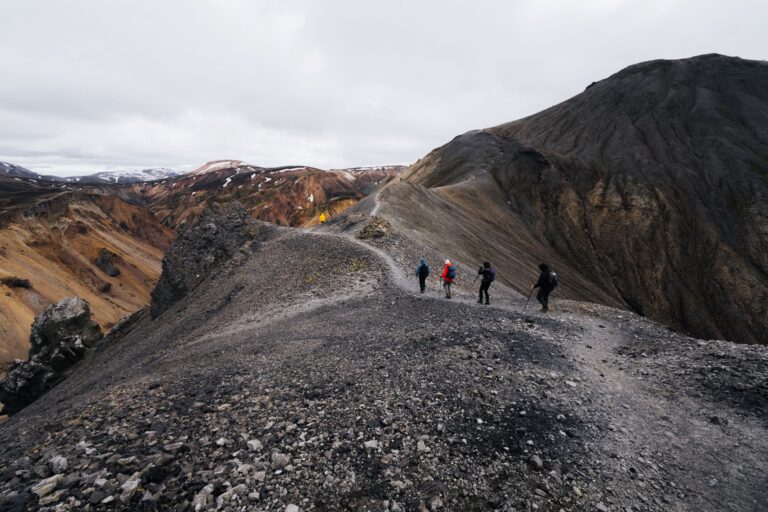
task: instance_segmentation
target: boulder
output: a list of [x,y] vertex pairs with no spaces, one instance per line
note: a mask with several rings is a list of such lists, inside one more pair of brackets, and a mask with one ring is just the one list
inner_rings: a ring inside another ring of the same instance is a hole
[[89,348],[94,346],[103,336],[101,329],[97,323],[91,319],[91,311],[87,302],[77,297],[69,297],[48,306],[43,313],[36,317],[31,328],[29,357],[26,361],[16,360],[9,366],[7,378],[0,386],[0,401],[5,404],[7,411],[13,414],[33,401],[63,379],[69,369],[83,358]]
[[392,232],[392,227],[387,220],[380,217],[374,217],[366,223],[357,235],[357,238],[362,240],[385,237]]
[[104,272],[109,276],[114,277],[120,274],[120,270],[115,265],[115,263],[119,257],[117,254],[105,248],[101,248],[95,260],[95,264]]

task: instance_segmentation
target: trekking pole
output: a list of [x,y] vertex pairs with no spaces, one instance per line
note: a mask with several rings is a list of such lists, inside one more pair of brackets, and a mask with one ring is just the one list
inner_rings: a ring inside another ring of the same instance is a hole
[[523,311],[523,315],[525,315],[531,297],[534,289],[532,287],[531,290],[526,301],[526,303]]

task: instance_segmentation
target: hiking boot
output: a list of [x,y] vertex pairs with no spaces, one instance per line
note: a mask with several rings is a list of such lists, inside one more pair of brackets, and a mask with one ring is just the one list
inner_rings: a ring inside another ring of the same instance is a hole
[[488,300],[487,302],[486,300],[485,305],[489,305],[490,304]]
[[542,306],[541,312],[548,312],[548,306],[544,306],[543,308]]
[[477,302],[478,304],[482,304],[482,300],[478,300]]

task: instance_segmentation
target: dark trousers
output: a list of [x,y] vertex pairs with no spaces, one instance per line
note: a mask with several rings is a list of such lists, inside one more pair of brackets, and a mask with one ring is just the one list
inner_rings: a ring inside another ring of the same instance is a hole
[[482,302],[483,300],[483,295],[485,295],[485,302],[489,304],[489,296],[488,291],[491,284],[491,282],[489,282],[481,281],[481,283],[479,291],[479,297],[478,302]]
[[537,299],[541,304],[544,309],[548,308],[549,294],[550,296],[551,291],[542,287],[543,288],[540,288],[537,294]]
[[421,293],[425,292],[427,275],[420,275],[418,276],[420,289]]

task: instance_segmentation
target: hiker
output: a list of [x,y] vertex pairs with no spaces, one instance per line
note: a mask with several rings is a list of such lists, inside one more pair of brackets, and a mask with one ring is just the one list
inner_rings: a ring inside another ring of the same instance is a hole
[[430,272],[430,269],[425,257],[422,255],[419,265],[416,270],[416,275],[418,276],[420,288],[420,292],[424,293],[426,286],[426,280]]
[[319,221],[321,224],[326,222],[327,218],[325,214],[326,213],[321,212],[320,216],[319,217]]
[[452,265],[450,260],[446,258],[444,268],[441,276],[446,295],[446,298],[451,299],[451,286],[456,278],[456,267]]
[[490,261],[485,261],[478,271],[478,276],[482,276],[479,292],[479,297],[477,302],[482,305],[483,301],[483,293],[485,296],[485,305],[489,305],[489,296],[488,291],[491,284],[495,279],[496,272],[491,266]]
[[539,291],[537,294],[537,300],[541,303],[542,307],[541,312],[547,312],[548,310],[549,295],[554,289],[558,285],[556,272],[550,271],[548,264],[542,263],[538,266],[541,272],[538,281],[532,286],[532,290],[539,287]]

